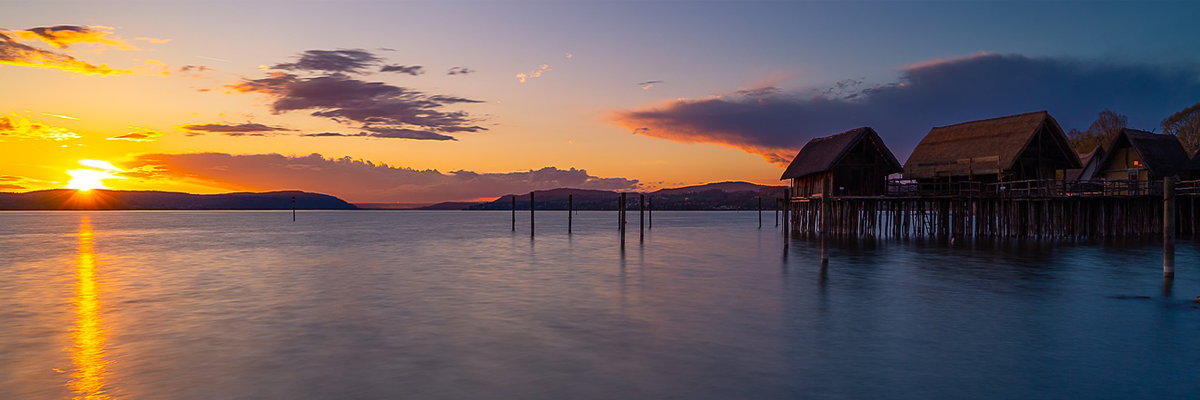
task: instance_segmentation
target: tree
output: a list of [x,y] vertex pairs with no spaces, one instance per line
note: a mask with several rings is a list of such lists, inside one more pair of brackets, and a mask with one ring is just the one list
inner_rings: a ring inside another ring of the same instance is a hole
[[1182,110],[1168,117],[1162,121],[1162,129],[1164,134],[1171,134],[1177,136],[1189,154],[1195,154],[1200,146],[1200,102]]
[[1079,153],[1083,154],[1091,151],[1099,145],[1103,145],[1107,148],[1111,142],[1127,125],[1127,117],[1116,113],[1108,109],[1106,109],[1099,113],[1098,119],[1090,125],[1087,130],[1083,131],[1072,128],[1068,134],[1068,138],[1072,147]]

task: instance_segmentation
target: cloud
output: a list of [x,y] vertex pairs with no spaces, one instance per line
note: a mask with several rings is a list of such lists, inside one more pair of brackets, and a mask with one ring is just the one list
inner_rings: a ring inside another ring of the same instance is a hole
[[213,71],[213,69],[202,65],[196,66],[198,65],[186,65],[179,68],[179,72],[191,72],[193,71],[198,72],[202,72]]
[[652,80],[650,81],[646,81],[638,83],[637,82],[637,86],[639,86],[644,90],[649,90],[656,84],[664,82],[661,80]]
[[35,186],[44,185],[45,182],[40,180],[20,176],[10,175],[0,175],[0,190],[25,190]]
[[69,55],[41,49],[17,42],[4,34],[0,33],[0,65],[5,64],[9,65],[61,69],[65,71],[97,76],[104,76],[130,74],[132,70],[111,68],[105,64],[96,65],[80,61]]
[[527,74],[525,73],[520,73],[516,74],[516,79],[517,77],[520,83],[526,83],[527,79],[539,78],[546,72],[551,70],[551,67],[547,64],[542,64],[539,68],[532,71]]
[[384,65],[380,70],[380,72],[394,72],[412,75],[414,76],[422,74],[425,72],[422,66],[417,65],[415,66],[393,65]]
[[465,112],[444,110],[447,105],[483,102],[478,100],[442,94],[429,94],[416,90],[383,83],[360,80],[338,72],[317,76],[299,76],[288,72],[272,71],[265,78],[244,80],[226,87],[241,93],[261,93],[272,97],[271,110],[276,114],[304,110],[314,116],[328,118],[346,124],[352,124],[373,134],[361,135],[346,135],[427,140],[451,140],[451,133],[476,132],[488,130],[476,124],[478,119]]
[[258,123],[243,123],[239,124],[217,123],[212,123],[208,124],[191,124],[179,126],[179,129],[187,132],[187,136],[193,136],[202,135],[208,133],[217,133],[228,136],[240,137],[241,136],[265,136],[281,132],[294,131],[293,129],[266,125]]
[[137,37],[133,40],[144,41],[154,44],[164,44],[173,40],[171,39],[166,39],[146,37]]
[[138,48],[121,39],[114,36],[110,37],[114,28],[101,26],[90,26],[61,25],[49,27],[38,27],[22,30],[9,31],[0,29],[0,34],[6,35],[14,40],[23,41],[40,41],[61,49],[66,49],[75,44],[92,44],[117,48],[123,50],[138,50]]
[[135,130],[118,136],[107,138],[107,140],[120,141],[143,142],[154,142],[157,138],[165,135],[162,132],[145,127],[135,127],[131,126],[131,128]]
[[475,70],[469,68],[463,67],[452,67],[447,71],[447,75],[466,75],[475,72]]
[[307,137],[365,137],[382,138],[405,139],[428,140],[456,140],[454,137],[433,132],[400,128],[368,127],[363,128],[368,131],[351,134],[328,132],[300,135]]
[[137,156],[132,162],[120,163],[128,172],[120,175],[133,178],[187,180],[229,190],[273,190],[296,189],[331,194],[353,202],[421,202],[460,201],[499,197],[505,194],[566,187],[613,190],[637,189],[639,181],[621,178],[603,178],[590,175],[585,170],[548,167],[536,170],[505,173],[480,173],[469,171],[442,172],[435,170],[416,170],[348,158],[326,158],[319,154],[291,157],[277,154],[235,155],[220,153],[194,153],[190,154],[153,154]]
[[15,113],[5,116],[0,116],[0,139],[10,136],[18,138],[43,139],[58,141],[62,141],[81,138],[78,134],[72,132],[65,128],[55,127],[38,122],[32,121]]
[[362,72],[370,67],[380,65],[383,60],[368,51],[359,49],[340,49],[338,50],[309,50],[300,54],[296,62],[277,64],[270,68],[276,69],[315,72],[338,73],[347,73],[356,74]]
[[873,126],[898,156],[904,158],[931,127],[1044,109],[1050,111],[1064,128],[1087,126],[1099,111],[1108,108],[1129,116],[1132,125],[1152,129],[1165,116],[1200,99],[1200,65],[1169,66],[1060,58],[1041,58],[1018,55],[977,54],[967,57],[934,61],[906,67],[897,82],[866,87],[858,80],[844,80],[829,88],[787,93],[771,86],[701,99],[682,99],[639,109],[613,112],[613,122],[638,134],[685,143],[712,143],[741,149],[781,165],[786,164],[807,140],[861,126]]

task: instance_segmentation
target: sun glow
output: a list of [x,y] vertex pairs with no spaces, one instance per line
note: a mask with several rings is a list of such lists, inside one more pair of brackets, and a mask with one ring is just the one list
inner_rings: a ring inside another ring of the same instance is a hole
[[67,185],[67,188],[82,191],[89,191],[93,189],[108,189],[104,181],[112,179],[119,179],[119,177],[112,174],[113,171],[120,172],[123,170],[106,161],[96,160],[80,160],[79,164],[89,167],[89,169],[76,169],[65,171],[71,178]]

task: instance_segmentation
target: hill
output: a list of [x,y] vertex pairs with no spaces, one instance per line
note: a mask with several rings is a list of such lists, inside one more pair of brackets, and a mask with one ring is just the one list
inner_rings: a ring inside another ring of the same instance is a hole
[[202,195],[175,192],[98,190],[83,192],[67,189],[57,189],[20,193],[0,193],[0,210],[208,210],[283,210],[292,208],[292,196],[296,198],[296,209],[329,209],[348,210],[358,208],[334,196],[298,191],[282,191],[258,193],[235,193]]
[[[757,198],[762,197],[764,210],[774,208],[773,199],[782,197],[784,188],[780,186],[767,186],[744,182],[723,182],[710,184],[666,189],[646,193],[647,200],[652,202],[655,210],[752,210],[757,208]],[[617,210],[619,193],[613,191],[574,189],[555,189],[534,192],[537,209],[554,210],[567,210],[569,194],[574,196],[574,208],[580,210]],[[509,194],[501,197],[491,202],[473,205],[466,209],[472,210],[511,210],[514,195]],[[529,210],[529,194],[516,195],[516,208]],[[627,200],[629,209],[637,209],[638,193],[629,193]]]

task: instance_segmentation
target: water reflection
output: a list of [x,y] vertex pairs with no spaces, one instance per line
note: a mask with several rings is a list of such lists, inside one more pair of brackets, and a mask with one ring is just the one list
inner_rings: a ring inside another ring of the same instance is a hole
[[71,351],[71,356],[75,369],[68,387],[75,393],[75,399],[99,400],[112,399],[105,392],[106,360],[104,346],[106,335],[104,331],[101,315],[101,303],[99,297],[99,289],[96,279],[96,266],[93,245],[93,236],[89,216],[82,216],[78,236],[77,282],[74,301],[76,318],[72,334],[74,346]]

